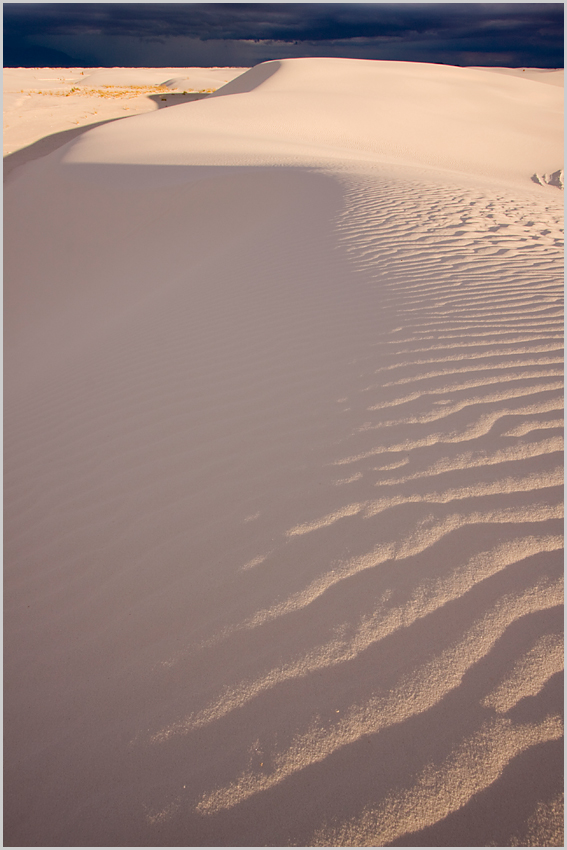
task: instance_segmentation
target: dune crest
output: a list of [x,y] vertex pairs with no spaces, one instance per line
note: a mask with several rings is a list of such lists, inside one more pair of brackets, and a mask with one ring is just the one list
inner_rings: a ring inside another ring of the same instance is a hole
[[[131,129],[122,124],[99,130],[81,138],[66,154],[65,163],[124,163],[187,165],[269,165],[284,164],[316,166],[348,161],[379,162],[437,168],[517,182],[529,180],[534,173],[552,172],[562,167],[562,90],[555,86],[542,86],[514,77],[487,74],[480,70],[428,64],[338,59],[297,59],[268,62],[255,67],[216,91],[213,96],[183,112],[136,117],[140,137],[134,149],[130,142]],[[221,121],[225,131],[217,132]]]

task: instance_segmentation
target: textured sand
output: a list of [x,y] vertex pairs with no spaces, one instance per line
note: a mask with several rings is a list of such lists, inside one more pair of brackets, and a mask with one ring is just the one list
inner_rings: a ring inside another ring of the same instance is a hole
[[[37,148],[11,169],[5,187],[6,444],[5,527],[5,845],[126,846],[553,846],[562,844],[562,261],[562,90],[548,72],[508,73],[407,63],[311,59],[266,63],[237,77],[210,97],[97,127],[39,157]],[[121,85],[148,85],[154,77],[132,69]]]

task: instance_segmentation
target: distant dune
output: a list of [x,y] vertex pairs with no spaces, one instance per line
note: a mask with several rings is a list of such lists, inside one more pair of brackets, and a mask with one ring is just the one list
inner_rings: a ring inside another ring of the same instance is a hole
[[199,99],[223,85],[246,70],[241,68],[160,68],[156,69],[102,68],[4,68],[3,75],[4,128],[3,138],[4,172],[5,177],[16,167],[51,152],[97,124]]
[[[108,69],[41,72],[58,83],[48,95],[11,93],[4,119],[15,128],[5,162],[5,845],[16,846],[562,846],[562,565],[562,455],[563,109],[562,72],[331,59],[293,59],[243,69]],[[80,113],[82,102],[109,110],[70,129],[61,123]],[[140,114],[114,121],[121,96]]]

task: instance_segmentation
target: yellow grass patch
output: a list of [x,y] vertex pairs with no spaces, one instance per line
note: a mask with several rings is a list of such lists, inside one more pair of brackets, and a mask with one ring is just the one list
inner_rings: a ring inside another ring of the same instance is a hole
[[[125,86],[114,86],[108,85],[97,88],[74,87],[69,90],[41,91],[30,91],[29,94],[35,94],[60,97],[68,97],[74,95],[108,98],[117,98],[134,97],[140,95],[163,94],[180,94],[180,92],[173,92],[165,86],[156,85],[154,86],[143,86],[139,85]],[[211,93],[215,89],[210,88],[200,90],[196,92],[192,90],[184,91],[183,94],[194,93]]]

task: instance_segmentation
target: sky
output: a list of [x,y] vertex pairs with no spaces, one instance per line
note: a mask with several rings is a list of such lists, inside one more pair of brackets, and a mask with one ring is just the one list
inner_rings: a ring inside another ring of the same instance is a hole
[[157,67],[226,66],[247,67],[272,59],[313,56],[412,61],[459,65],[556,68],[563,67],[563,3],[249,3],[4,3],[4,67]]

